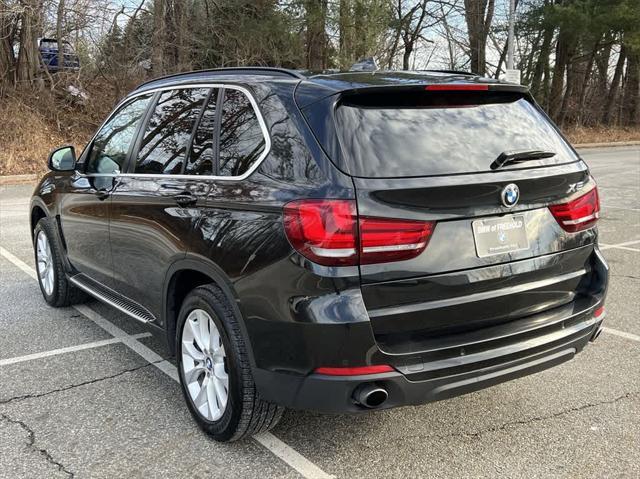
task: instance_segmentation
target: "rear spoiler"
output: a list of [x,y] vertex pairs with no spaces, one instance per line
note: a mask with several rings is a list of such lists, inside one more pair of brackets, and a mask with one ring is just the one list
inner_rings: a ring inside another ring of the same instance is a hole
[[310,105],[327,97],[335,95],[348,96],[369,93],[401,92],[436,91],[479,91],[502,92],[515,92],[520,93],[524,96],[529,96],[529,88],[523,85],[493,81],[481,82],[464,80],[456,81],[414,83],[406,85],[364,85],[350,84],[345,88],[330,88],[321,84],[303,81],[298,84],[295,94],[295,98],[299,108],[303,109]]

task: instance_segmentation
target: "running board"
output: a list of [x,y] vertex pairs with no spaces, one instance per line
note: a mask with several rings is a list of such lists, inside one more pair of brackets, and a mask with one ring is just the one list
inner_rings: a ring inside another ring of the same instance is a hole
[[135,319],[144,323],[154,322],[157,320],[152,313],[142,306],[110,288],[94,280],[82,273],[69,277],[69,281],[82,290],[93,296],[97,299],[113,307]]

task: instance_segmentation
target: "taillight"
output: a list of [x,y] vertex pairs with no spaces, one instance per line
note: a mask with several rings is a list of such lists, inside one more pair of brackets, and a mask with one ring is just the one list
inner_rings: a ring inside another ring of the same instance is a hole
[[576,199],[569,202],[550,206],[549,209],[557,221],[563,229],[569,232],[576,232],[584,230],[594,226],[599,217],[600,209],[599,198],[597,189],[595,186],[592,190]]
[[357,242],[357,214],[355,202],[347,200],[302,200],[289,203],[284,207],[284,224],[286,233],[293,247],[302,254],[314,262],[324,265],[336,266],[357,264],[358,259]]
[[420,254],[426,247],[435,227],[435,222],[429,222],[370,217],[358,217],[354,200],[298,200],[284,206],[284,224],[286,233],[293,247],[304,256],[319,264],[330,266],[340,266],[389,262],[410,259]]
[[361,217],[359,222],[360,238],[360,264],[367,264],[405,260],[415,257],[421,253],[426,247],[435,227],[435,222],[410,221],[369,217]]

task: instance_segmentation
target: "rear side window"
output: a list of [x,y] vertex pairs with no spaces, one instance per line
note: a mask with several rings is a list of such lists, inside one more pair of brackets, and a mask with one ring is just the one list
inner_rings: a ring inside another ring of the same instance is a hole
[[202,88],[198,89],[191,89],[173,90],[162,93],[146,126],[136,162],[135,173],[158,174],[181,174],[186,158],[186,153],[193,129],[202,109],[202,105],[210,90]]
[[337,108],[336,117],[339,138],[349,171],[354,176],[378,178],[442,175],[490,171],[490,165],[502,152],[518,150],[542,150],[556,152],[555,157],[518,164],[518,168],[558,164],[576,161],[577,157],[551,124],[532,104],[518,94],[483,92],[418,92],[420,93],[361,95],[343,99]]
[[223,176],[239,176],[247,172],[258,159],[265,149],[265,137],[263,133],[256,113],[249,99],[243,92],[233,89],[225,89],[220,128],[219,159],[219,174]]

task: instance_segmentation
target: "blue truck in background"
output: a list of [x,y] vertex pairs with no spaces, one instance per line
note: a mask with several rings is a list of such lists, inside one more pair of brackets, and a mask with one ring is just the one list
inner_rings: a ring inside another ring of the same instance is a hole
[[58,64],[59,46],[57,39],[51,38],[41,38],[38,45],[40,54],[42,58],[44,66],[51,72],[56,72],[62,70],[78,70],[80,67],[80,61],[79,57],[69,42],[64,41],[62,44],[63,57],[64,59],[62,67]]

